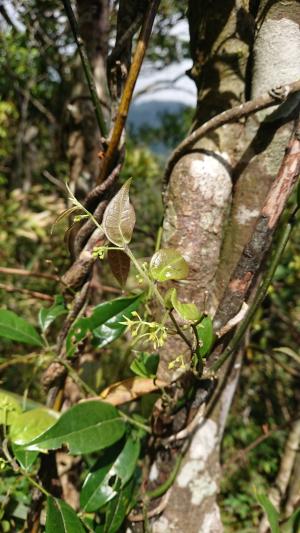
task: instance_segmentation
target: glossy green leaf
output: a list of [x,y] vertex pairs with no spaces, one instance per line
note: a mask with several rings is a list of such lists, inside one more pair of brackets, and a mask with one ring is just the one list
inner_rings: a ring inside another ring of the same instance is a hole
[[258,502],[266,513],[269,522],[270,528],[272,533],[280,533],[279,520],[279,513],[274,506],[267,496],[264,494],[256,494],[256,497]]
[[213,324],[211,318],[207,316],[203,318],[203,319],[197,327],[198,336],[200,341],[200,346],[199,353],[203,358],[209,353],[214,343],[214,339]]
[[133,475],[140,451],[140,441],[129,436],[123,448],[116,446],[111,449],[97,462],[88,475],[81,490],[80,499],[81,508],[87,512],[92,512],[98,510],[106,503],[116,496]]
[[67,352],[70,353],[74,344],[82,340],[89,332],[93,334],[95,346],[100,347],[105,346],[119,337],[125,331],[126,326],[122,324],[124,317],[130,317],[132,312],[138,308],[144,296],[143,293],[132,297],[125,297],[119,298],[102,303],[95,307],[91,316],[86,318],[81,318],[75,322],[68,335],[67,340]]
[[104,230],[105,234],[109,241],[110,241],[117,246],[123,246],[131,241],[133,231],[136,219],[134,209],[129,200],[129,191],[131,179],[128,179],[120,190],[112,199],[108,205],[104,213],[102,226]]
[[43,339],[39,335],[33,326],[13,312],[5,309],[0,309],[0,337],[3,337],[23,343],[32,345],[37,346],[44,346]]
[[197,307],[194,303],[183,303],[179,301],[177,296],[177,292],[175,288],[170,290],[169,297],[173,307],[181,318],[188,321],[197,322],[201,318],[201,314]]
[[0,424],[11,425],[14,419],[22,412],[21,405],[14,396],[7,392],[1,389],[0,394]]
[[46,524],[45,533],[84,533],[86,531],[76,513],[67,503],[60,499],[49,496],[47,500],[47,505]]
[[50,427],[54,425],[59,415],[50,409],[44,408],[38,408],[19,414],[14,420],[10,427],[9,435],[12,442],[19,445],[25,445],[46,431]]
[[33,465],[39,454],[39,452],[37,451],[30,451],[23,447],[15,444],[12,444],[12,449],[14,456],[17,460],[21,467],[25,470],[27,470]]
[[137,375],[142,377],[151,378],[155,378],[159,362],[159,354],[149,354],[142,352],[133,360],[129,368]]
[[39,314],[39,325],[44,333],[47,329],[55,319],[67,313],[67,310],[64,305],[64,301],[62,296],[59,295],[55,297],[54,304],[49,307],[45,308],[41,308]]
[[157,281],[162,282],[170,280],[179,280],[184,279],[188,276],[189,268],[188,264],[180,253],[175,249],[169,248],[161,249],[152,256],[150,264],[150,273],[153,279]]
[[111,405],[105,402],[92,400],[78,404],[62,414],[60,418],[55,425],[30,443],[30,449],[55,449],[60,448],[64,444],[68,446],[70,453],[74,455],[90,453],[110,446],[119,440],[123,435],[125,431],[125,424],[124,420],[116,409]]
[[107,259],[112,273],[122,288],[125,286],[129,274],[130,268],[130,259],[126,253],[121,250],[108,250]]
[[125,487],[119,491],[117,495],[108,505],[107,512],[106,510],[105,524],[103,529],[103,533],[114,533],[118,532],[126,516],[130,511],[130,510],[133,505],[132,499],[132,495],[134,487],[134,483],[132,479]]

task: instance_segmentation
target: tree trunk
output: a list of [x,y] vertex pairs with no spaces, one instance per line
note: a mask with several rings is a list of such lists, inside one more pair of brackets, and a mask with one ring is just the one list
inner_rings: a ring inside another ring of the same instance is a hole
[[[243,248],[251,234],[271,182],[279,167],[291,130],[295,109],[281,119],[271,118],[265,123],[266,112],[237,123],[223,126],[195,145],[192,153],[184,156],[175,166],[170,177],[166,194],[166,212],[164,222],[163,245],[178,248],[191,265],[188,283],[177,285],[180,299],[194,302],[213,315],[216,310]],[[243,95],[255,97],[283,83],[290,82],[300,78],[299,29],[299,2],[262,2],[257,13],[247,2],[235,1],[220,2],[217,9],[214,2],[199,2],[190,0],[189,11],[192,56],[194,63],[191,73],[197,84],[198,94],[197,125],[202,123],[216,113],[243,101]],[[241,354],[221,371],[221,382],[195,432],[178,476],[171,490],[166,508],[161,516],[153,522],[153,532],[219,533],[223,530],[217,502],[220,476],[219,457],[220,445],[228,413],[237,384],[241,363]],[[164,352],[160,368],[160,377],[169,381],[172,377],[167,365],[183,348],[172,341]],[[219,316],[219,326],[224,325],[231,318],[225,308]],[[263,69],[266,62],[271,69]]]

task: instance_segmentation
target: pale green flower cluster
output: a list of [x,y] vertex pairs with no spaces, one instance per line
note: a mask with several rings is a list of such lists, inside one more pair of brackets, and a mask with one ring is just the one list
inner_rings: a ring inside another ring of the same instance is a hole
[[131,333],[132,337],[139,337],[139,339],[143,339],[145,343],[148,342],[152,342],[154,349],[156,349],[163,346],[168,336],[167,329],[165,326],[154,321],[150,322],[143,320],[137,312],[133,311],[131,314],[132,317],[138,317],[134,320],[124,316],[125,321],[120,323],[127,326]]

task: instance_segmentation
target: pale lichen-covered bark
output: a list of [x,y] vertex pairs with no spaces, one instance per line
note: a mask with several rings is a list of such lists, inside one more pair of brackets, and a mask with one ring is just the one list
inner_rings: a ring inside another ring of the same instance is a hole
[[[224,126],[194,147],[193,153],[185,156],[176,164],[171,175],[166,196],[163,245],[178,248],[190,263],[191,270],[187,283],[177,283],[180,299],[195,302],[203,308],[206,290],[208,293],[208,311],[214,312],[245,244],[250,236],[271,182],[278,170],[291,130],[291,115],[283,121],[262,123],[266,114],[262,113],[242,123]],[[209,2],[190,1],[190,19],[194,65],[191,72],[196,81],[199,91],[197,122],[201,123],[213,114],[239,101],[245,90],[245,68],[248,49],[245,41],[251,41],[254,17],[257,21],[252,60],[252,85],[248,73],[247,94],[254,97],[282,83],[299,79],[299,3],[295,1],[285,2],[261,2],[258,13],[249,13],[247,2],[236,1],[219,3],[213,9]],[[177,531],[209,533],[222,532],[222,526],[217,504],[220,477],[219,456],[220,445],[226,420],[238,379],[241,362],[237,360],[236,367],[223,371],[224,387],[216,399],[214,409],[204,417],[193,436],[191,445],[173,488],[165,511],[153,524],[154,533]],[[167,362],[177,354],[174,340],[165,351],[160,370],[165,380],[168,375]],[[273,66],[264,71],[264,61]],[[290,44],[279,51],[284,40]],[[244,23],[244,34],[241,28],[241,16]],[[290,69],[286,66],[291,60],[293,64]]]

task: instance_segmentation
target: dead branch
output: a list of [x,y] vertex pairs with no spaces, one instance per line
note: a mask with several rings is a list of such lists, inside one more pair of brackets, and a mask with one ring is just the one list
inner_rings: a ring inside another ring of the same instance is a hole
[[99,179],[100,183],[107,175],[110,171],[118,149],[122,133],[127,119],[129,108],[137,78],[139,74],[148,44],[157,10],[160,2],[160,0],[152,0],[146,12],[134,55],[133,59],[124,88],[110,140],[109,144],[103,163]]

